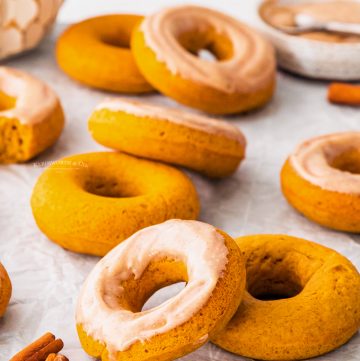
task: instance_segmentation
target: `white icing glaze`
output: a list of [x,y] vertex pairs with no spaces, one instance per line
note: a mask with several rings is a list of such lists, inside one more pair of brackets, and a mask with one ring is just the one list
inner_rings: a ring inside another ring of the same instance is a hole
[[[144,34],[146,44],[154,51],[159,61],[164,62],[170,71],[192,81],[209,86],[227,93],[246,92],[252,92],[264,88],[275,78],[275,56],[271,44],[251,28],[224,14],[210,9],[194,6],[179,6],[163,10],[146,18],[140,27]],[[207,61],[195,56],[183,48],[179,43],[177,39],[181,34],[196,30],[212,30],[228,37],[233,46],[233,56],[228,59],[215,62]]]
[[[213,226],[197,221],[171,220],[164,223],[146,228],[138,232],[112,250],[98,263],[88,277],[82,289],[77,305],[76,320],[77,324],[81,324],[86,333],[96,340],[106,344],[112,356],[118,351],[124,351],[137,341],[143,342],[158,334],[165,333],[187,321],[205,305],[216,286],[226,267],[228,251],[223,238]],[[133,274],[137,280],[152,260],[161,259],[165,257],[182,261],[187,265],[188,281],[186,287],[177,295],[160,305],[150,310],[134,313],[121,307],[118,302],[118,297],[124,290],[121,286],[121,281],[128,280]],[[205,340],[208,336],[204,334],[198,342]]]
[[39,43],[55,19],[57,13],[62,3],[62,0],[0,0],[0,59],[34,47]]
[[23,45],[23,39],[21,33],[16,29],[12,27],[11,27],[0,32],[0,59],[2,54],[11,54],[19,52],[22,49]]
[[360,132],[347,132],[345,133],[337,133],[314,138],[302,143],[290,157],[290,162],[297,173],[303,178],[315,185],[327,190],[350,194],[360,194],[360,175],[337,169],[331,166],[333,160],[337,157],[345,152],[353,150],[360,150]]
[[37,2],[33,0],[17,0],[15,1],[7,1],[7,14],[5,24],[8,25],[13,22],[17,25],[17,27],[23,30],[32,23],[35,19],[39,11],[39,6]]
[[21,123],[31,125],[44,121],[52,113],[59,102],[58,98],[54,92],[43,82],[21,71],[5,67],[0,67],[0,91],[12,97],[16,98],[16,104],[14,108],[8,109],[0,112],[0,117],[3,117],[11,119],[18,119]]
[[100,110],[105,109],[116,112],[123,112],[140,117],[148,117],[162,121],[166,120],[174,123],[196,129],[212,134],[224,136],[237,142],[244,145],[246,144],[245,138],[239,129],[234,126],[223,121],[179,110],[179,109],[161,106],[143,102],[121,98],[109,98],[97,106],[95,110]]

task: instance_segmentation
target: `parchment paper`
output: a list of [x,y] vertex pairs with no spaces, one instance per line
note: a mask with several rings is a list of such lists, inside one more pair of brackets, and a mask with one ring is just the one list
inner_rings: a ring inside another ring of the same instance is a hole
[[[65,342],[64,354],[74,361],[90,360],[82,350],[75,331],[74,308],[80,286],[98,259],[69,252],[50,242],[37,228],[33,219],[29,203],[30,195],[37,178],[43,170],[40,162],[50,162],[64,156],[103,149],[92,140],[87,130],[87,119],[96,104],[108,94],[88,89],[71,81],[57,69],[53,55],[55,36],[61,29],[57,28],[55,34],[37,50],[22,57],[6,62],[7,65],[28,71],[49,83],[59,93],[66,112],[67,124],[59,143],[29,164],[4,166],[0,167],[0,257],[9,272],[13,285],[13,295],[6,315],[0,322],[0,360],[6,360],[30,342],[47,331],[53,332]],[[273,102],[265,108],[252,114],[226,119],[242,129],[248,139],[247,159],[233,177],[220,181],[211,181],[196,174],[188,173],[197,185],[201,198],[202,206],[201,219],[222,229],[234,236],[262,233],[284,233],[312,240],[333,248],[350,258],[355,265],[360,269],[360,236],[329,231],[305,219],[288,205],[281,194],[279,186],[279,172],[285,159],[298,143],[310,137],[337,131],[360,130],[360,110],[329,105],[326,100],[326,83],[306,80],[284,73],[278,73],[278,90]],[[360,338],[357,334],[347,345],[337,351],[319,358],[318,361],[360,361]],[[245,360],[209,345],[182,359],[190,361],[220,361]],[[174,102],[160,95],[148,95],[143,100],[177,106]],[[174,287],[160,294],[160,301],[174,291]]]

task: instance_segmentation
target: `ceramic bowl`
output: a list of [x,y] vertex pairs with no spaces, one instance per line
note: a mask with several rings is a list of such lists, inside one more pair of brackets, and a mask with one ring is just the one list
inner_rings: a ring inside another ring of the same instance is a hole
[[360,80],[360,43],[333,43],[310,39],[289,35],[274,28],[264,21],[260,15],[260,9],[265,2],[261,0],[257,0],[257,25],[262,32],[268,37],[275,47],[277,52],[278,63],[280,67],[287,70],[300,75],[312,78],[321,79],[351,81]]

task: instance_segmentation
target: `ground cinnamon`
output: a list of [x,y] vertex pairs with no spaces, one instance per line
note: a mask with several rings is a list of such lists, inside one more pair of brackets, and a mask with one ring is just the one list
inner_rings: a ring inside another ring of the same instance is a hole
[[360,86],[356,85],[349,84],[343,83],[333,83],[329,86],[328,93],[328,100],[333,103],[347,105],[356,106],[360,106]]

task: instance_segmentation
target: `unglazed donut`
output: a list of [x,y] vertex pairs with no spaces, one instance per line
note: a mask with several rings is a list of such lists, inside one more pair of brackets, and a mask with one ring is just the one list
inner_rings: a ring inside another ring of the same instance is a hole
[[283,168],[281,174],[282,191],[289,203],[308,218],[326,227],[349,232],[360,232],[360,132],[346,132],[327,135],[314,138],[302,143],[288,159]]
[[169,166],[141,159],[120,153],[103,152],[71,156],[58,161],[53,164],[41,175],[34,188],[31,200],[31,205],[35,219],[40,229],[54,242],[71,251],[101,256],[105,255],[108,251],[140,229],[172,218],[191,219],[196,219],[199,212],[199,203],[197,194],[194,186],[187,176],[180,171]]
[[106,15],[89,19],[70,26],[60,37],[57,43],[56,51],[58,64],[62,70],[72,78],[88,86],[110,91],[125,93],[142,93],[152,91],[153,89],[141,74],[138,69],[129,48],[131,33],[136,24],[143,18],[135,15]]
[[[193,6],[181,6],[166,9],[146,18],[134,31],[132,38],[131,45],[136,61],[145,78],[158,90],[181,103],[210,113],[221,114],[227,114],[247,111],[262,106],[272,97],[275,86],[275,60],[274,51],[270,43],[259,35],[256,31],[232,18],[214,10]],[[202,59],[196,55],[203,49],[207,49],[215,55],[218,61],[210,61]]]
[[89,129],[94,139],[101,144],[115,149],[146,158],[154,159],[169,163],[180,165],[193,169],[211,177],[222,177],[230,175],[234,172],[245,155],[246,140],[242,133],[236,127],[225,122],[171,108],[153,105],[148,103],[132,101],[118,98],[106,100],[98,106],[89,121]]
[[[84,350],[91,356],[108,361],[124,361],[128,360],[145,361],[156,360],[161,361],[174,360],[194,350],[202,345],[213,335],[225,326],[236,310],[241,300],[245,286],[245,268],[242,258],[234,240],[223,232],[207,224],[195,221],[170,220],[164,223],[141,230],[113,250],[100,261],[90,274],[83,287],[78,302],[76,316],[77,329]],[[141,311],[144,304],[151,295],[159,289],[184,280],[187,286],[178,294],[159,306],[146,311]]]
[[64,125],[64,116],[60,102],[56,94],[45,84],[41,81],[21,71],[5,67],[0,67],[0,163],[10,163],[27,161],[43,151],[50,146],[57,140],[61,133]]
[[4,315],[11,297],[12,289],[12,287],[10,279],[6,270],[2,264],[0,262],[0,318]]
[[283,235],[257,235],[238,238],[236,241],[246,261],[247,287],[243,301],[235,315],[226,328],[212,339],[215,344],[229,351],[252,359],[263,360],[296,360],[312,358],[333,350],[345,343],[356,333],[360,326],[360,275],[350,261],[333,250],[305,240]]

